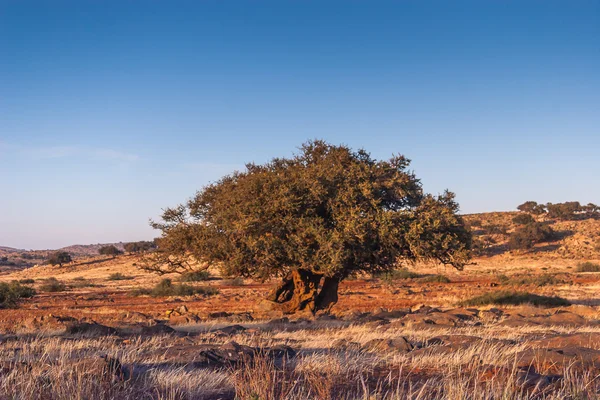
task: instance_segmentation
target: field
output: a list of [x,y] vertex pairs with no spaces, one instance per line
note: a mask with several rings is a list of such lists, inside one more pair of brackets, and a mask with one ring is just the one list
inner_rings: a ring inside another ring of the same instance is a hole
[[[0,309],[0,398],[81,399],[439,399],[577,399],[600,398],[600,272],[593,272],[599,261],[600,220],[551,223],[558,238],[527,251],[507,251],[507,234],[514,230],[511,212],[467,216],[482,245],[473,263],[461,272],[435,265],[410,266],[402,273],[380,276],[358,276],[341,283],[339,301],[329,315],[286,315],[266,309],[261,301],[276,281],[262,282],[221,277],[215,269],[203,281],[179,282],[179,275],[156,276],[139,270],[140,256],[82,257],[63,267],[40,265],[25,269],[6,268],[1,281],[18,281],[37,290],[38,295],[22,301],[18,308]],[[194,288],[195,295],[150,292],[163,278]]]

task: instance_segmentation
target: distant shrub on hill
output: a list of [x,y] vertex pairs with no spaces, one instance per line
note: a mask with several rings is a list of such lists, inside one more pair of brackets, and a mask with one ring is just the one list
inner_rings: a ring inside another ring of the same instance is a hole
[[35,280],[30,278],[25,278],[27,279],[20,279],[18,282],[22,284],[34,284],[35,282]]
[[530,224],[535,222],[535,219],[529,214],[519,214],[512,219],[513,223],[517,224],[518,225],[525,225]]
[[524,212],[536,215],[540,215],[546,213],[546,206],[542,204],[538,204],[537,202],[533,201],[528,201],[516,207],[518,210]]
[[30,287],[21,285],[19,282],[13,281],[9,283],[4,282],[0,283],[0,308],[12,308],[17,306],[19,301],[24,298],[28,298],[33,297],[36,293],[34,289]]
[[591,262],[587,262],[579,263],[576,267],[576,272],[600,272],[600,264]]
[[138,253],[148,251],[156,248],[156,244],[154,242],[150,241],[137,241],[139,242],[134,242],[126,243],[124,246],[125,251],[129,253]]
[[535,222],[522,226],[513,232],[510,236],[508,245],[511,250],[522,250],[531,249],[535,244],[545,242],[551,240],[554,234],[552,228],[541,223]]
[[123,253],[123,252],[113,245],[109,245],[105,246],[102,246],[97,252],[101,255],[105,255],[114,257],[118,255]]

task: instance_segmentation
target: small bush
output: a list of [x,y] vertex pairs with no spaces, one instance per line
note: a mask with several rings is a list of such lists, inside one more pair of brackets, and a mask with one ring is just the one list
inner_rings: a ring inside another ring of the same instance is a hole
[[600,272],[600,264],[591,262],[587,262],[579,263],[576,267],[576,272]]
[[240,277],[235,277],[237,278],[228,279],[223,281],[224,286],[225,285],[232,286],[243,286],[244,284],[244,279]]
[[377,277],[381,279],[386,283],[390,284],[397,280],[413,279],[417,278],[421,278],[423,275],[416,273],[405,268],[399,269],[383,273],[377,275]]
[[535,222],[535,219],[529,214],[519,214],[513,218],[512,221],[517,225],[525,225],[530,224]]
[[107,279],[110,281],[114,281],[129,280],[133,279],[133,277],[122,274],[117,272],[110,275],[109,276]]
[[61,292],[66,290],[67,288],[65,284],[57,280],[57,279],[53,277],[45,280],[43,284],[39,287],[41,291],[48,292]]
[[162,279],[155,287],[150,290],[144,289],[138,289],[132,293],[139,295],[150,295],[154,297],[184,296],[189,296],[197,294],[208,295],[215,295],[219,293],[218,289],[208,286],[194,286],[182,284],[173,284],[171,279]]
[[191,282],[206,281],[210,279],[210,274],[209,272],[204,270],[199,270],[201,271],[192,271],[184,273],[183,273],[179,279],[180,282]]
[[28,279],[22,279],[18,281],[21,284],[34,284],[35,282],[35,280],[30,278],[26,278]]
[[450,283],[451,281],[447,276],[439,274],[435,275],[432,275],[426,276],[421,279],[422,282],[431,283]]
[[552,239],[554,232],[550,227],[536,222],[520,227],[510,235],[509,244],[509,248],[512,250],[523,250],[532,248],[535,244],[548,241]]
[[101,287],[102,285],[95,284],[90,281],[80,277],[73,279],[71,284],[69,284],[69,288],[78,288],[97,287]]
[[16,307],[20,299],[33,297],[36,293],[34,289],[30,287],[21,285],[19,282],[13,281],[9,283],[4,282],[0,283],[0,308],[11,308]]
[[488,293],[463,301],[460,305],[467,306],[503,305],[512,305],[531,304],[535,306],[551,307],[566,306],[571,305],[566,299],[555,296],[543,296],[525,292],[517,292],[501,291]]

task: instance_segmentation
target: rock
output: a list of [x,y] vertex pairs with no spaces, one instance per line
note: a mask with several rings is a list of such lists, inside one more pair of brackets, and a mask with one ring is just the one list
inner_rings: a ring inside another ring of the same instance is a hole
[[461,320],[466,321],[474,320],[477,316],[478,314],[478,310],[476,309],[460,308],[456,308],[444,312],[444,314],[449,315],[455,316]]
[[188,313],[183,315],[172,313],[169,318],[169,324],[174,325],[179,325],[192,324],[200,322],[200,318],[196,315],[191,313]]
[[531,347],[538,348],[549,348],[558,349],[568,347],[582,347],[600,350],[600,333],[596,332],[591,333],[581,333],[558,335],[534,340],[529,343]]
[[412,311],[414,313],[424,314],[428,314],[432,312],[441,312],[439,309],[435,308],[425,305],[421,305],[413,308]]
[[369,341],[362,346],[362,349],[366,351],[373,351],[378,352],[393,351],[405,353],[412,351],[414,347],[405,337],[399,337],[394,339],[374,339]]
[[225,318],[229,317],[233,315],[232,313],[221,311],[223,312],[215,312],[209,313],[208,317],[211,319]]
[[401,318],[411,313],[411,310],[408,308],[404,309],[392,310],[382,310],[374,314],[375,317],[386,319],[394,319]]
[[566,348],[554,349],[534,348],[525,350],[515,355],[516,367],[523,368],[534,367],[536,371],[547,373],[560,373],[562,369],[568,366],[576,368],[588,369],[597,365],[600,361],[600,350],[580,347],[564,347]]
[[440,345],[452,346],[457,349],[469,347],[477,343],[480,343],[483,339],[479,337],[475,336],[463,335],[441,335],[427,339],[424,343],[425,346]]
[[106,336],[113,335],[117,334],[117,330],[114,328],[99,324],[94,322],[90,323],[85,322],[81,322],[68,325],[65,332],[68,334],[73,334],[85,336]]
[[127,380],[131,377],[130,371],[122,365],[118,359],[104,356],[98,357],[78,359],[72,362],[68,367],[74,369],[83,377],[87,379],[92,379],[104,381]]
[[267,349],[266,353],[269,357],[278,359],[279,358],[283,358],[290,359],[296,356],[297,352],[292,348],[290,346],[284,345],[278,345]]
[[176,332],[173,328],[167,325],[160,323],[152,325],[142,327],[141,333],[144,335],[155,336],[153,335],[158,335],[171,334]]
[[274,325],[281,325],[289,323],[289,318],[285,317],[280,318],[274,319],[273,319],[267,322],[267,325],[273,326]]
[[347,339],[337,339],[332,343],[331,348],[331,349],[340,350],[344,350],[357,351],[361,350],[361,346],[359,343],[346,340]]
[[550,325],[571,326],[582,326],[587,324],[587,320],[581,316],[567,311],[558,311],[557,313],[553,314],[548,317],[537,317],[533,320],[542,324]]
[[201,351],[200,355],[205,358],[208,364],[219,366],[231,366],[252,361],[255,357],[256,351],[254,348],[248,346],[244,346],[232,341],[226,344]]
[[511,316],[517,315],[526,318],[535,317],[543,317],[549,315],[549,310],[540,308],[532,306],[525,305],[521,306],[505,311]]
[[246,328],[240,325],[233,325],[225,327],[216,329],[211,331],[213,333],[217,333],[217,334],[229,336],[241,333],[242,332],[246,331]]
[[584,305],[572,305],[568,307],[565,307],[565,311],[568,311],[584,317],[587,317],[589,319],[598,319],[600,316],[600,311],[593,307]]
[[535,326],[540,324],[536,322],[530,318],[526,318],[519,315],[509,315],[505,320],[501,321],[498,325],[499,326],[514,328],[518,328],[526,326]]
[[234,314],[226,317],[227,321],[232,322],[250,322],[254,320],[254,319],[250,313],[246,312],[242,313]]

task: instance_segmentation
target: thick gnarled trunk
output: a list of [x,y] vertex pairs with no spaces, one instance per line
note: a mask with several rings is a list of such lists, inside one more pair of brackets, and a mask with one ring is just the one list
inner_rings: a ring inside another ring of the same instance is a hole
[[[333,305],[337,302],[338,298],[337,292],[340,279],[333,277],[325,277],[321,274],[317,274],[307,270],[294,270],[268,295],[267,300],[273,303],[273,308],[288,314],[306,310],[310,310],[313,314],[319,311],[329,311]],[[320,287],[322,279],[324,284]]]

